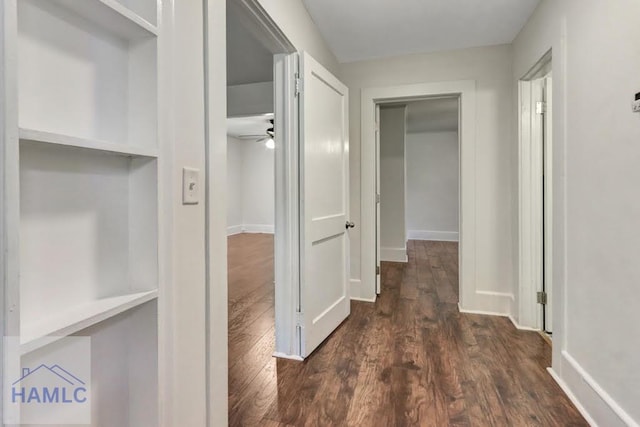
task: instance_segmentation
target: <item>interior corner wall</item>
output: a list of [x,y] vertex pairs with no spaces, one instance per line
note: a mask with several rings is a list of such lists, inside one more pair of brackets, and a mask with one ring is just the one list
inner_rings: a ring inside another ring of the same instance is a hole
[[[342,79],[347,85],[352,95],[350,99],[350,170],[351,214],[357,224],[361,218],[360,205],[361,107],[359,94],[362,88],[396,86],[410,84],[465,80],[476,80],[476,143],[478,148],[476,159],[476,205],[474,221],[478,226],[476,231],[477,253],[476,272],[477,292],[482,292],[489,298],[500,300],[500,306],[511,305],[515,274],[514,255],[516,248],[512,246],[512,205],[513,189],[511,165],[512,152],[516,146],[511,139],[512,107],[512,58],[510,44],[427,54],[408,55],[380,60],[362,61],[342,64]],[[351,273],[353,282],[360,280],[360,230],[357,226],[351,233]]]
[[227,138],[227,232],[229,235],[241,233],[243,224],[242,202],[243,174],[243,152],[242,148],[243,142],[236,138],[229,136]]
[[254,140],[242,140],[228,136],[227,141],[227,234],[231,235],[244,232],[253,233],[274,233],[275,188],[274,150],[268,149],[264,144],[258,143]]
[[403,262],[407,261],[405,213],[405,177],[406,173],[405,164],[406,107],[405,105],[388,107],[384,106],[380,108],[380,240],[381,261]]
[[275,205],[275,163],[274,150],[266,148],[265,144],[252,141],[242,141],[242,191],[241,189],[243,231],[255,233],[273,233],[275,217],[274,213]]
[[409,133],[406,137],[406,148],[407,204],[407,239],[424,240],[459,241],[459,147],[458,132],[435,132]]
[[638,51],[640,4],[637,0],[609,0],[605,2],[576,0],[543,0],[513,45],[514,58],[512,86],[515,90],[518,81],[549,49],[553,49],[554,158],[553,273],[554,326],[553,371],[596,426],[640,426],[640,376],[638,328],[640,321],[640,292],[640,265],[637,261],[640,228],[638,222],[640,199],[636,196],[640,173],[637,162],[640,157],[640,114],[631,112],[631,102],[640,90],[640,55]]

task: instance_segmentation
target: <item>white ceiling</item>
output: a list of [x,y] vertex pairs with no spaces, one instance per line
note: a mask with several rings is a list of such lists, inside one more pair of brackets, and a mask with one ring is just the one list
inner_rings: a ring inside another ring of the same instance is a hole
[[455,49],[511,43],[541,0],[349,0],[303,0],[314,21],[339,61],[345,62],[415,53],[423,53]]
[[442,98],[411,102],[407,104],[407,133],[440,132],[452,132],[458,130],[458,98],[453,98]]
[[254,139],[256,140],[266,136],[266,130],[271,127],[269,120],[273,118],[273,114],[267,114],[265,115],[231,118],[227,118],[227,135],[243,139]]

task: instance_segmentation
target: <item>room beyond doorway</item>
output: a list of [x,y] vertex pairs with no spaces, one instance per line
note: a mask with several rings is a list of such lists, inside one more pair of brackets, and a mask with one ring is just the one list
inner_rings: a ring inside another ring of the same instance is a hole
[[390,262],[407,262],[407,243],[409,239],[417,240],[459,242],[459,188],[460,184],[459,153],[459,96],[432,98],[398,104],[381,104],[379,116],[379,179],[378,192],[380,196],[379,223],[380,260]]

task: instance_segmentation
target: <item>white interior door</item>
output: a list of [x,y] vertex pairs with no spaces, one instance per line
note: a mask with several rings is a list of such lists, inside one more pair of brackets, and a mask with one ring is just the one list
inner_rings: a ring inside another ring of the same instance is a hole
[[300,62],[301,76],[300,142],[301,178],[300,200],[301,208],[301,244],[300,303],[301,357],[307,357],[350,313],[349,290],[349,241],[348,230],[350,225],[348,187],[349,183],[348,134],[348,91],[346,87],[308,54],[302,53]]
[[376,103],[375,112],[375,124],[376,128],[375,133],[375,156],[376,178],[376,239],[376,294],[381,294],[381,262],[380,264],[381,254],[380,235],[381,231],[380,210],[381,205],[380,202],[380,105]]

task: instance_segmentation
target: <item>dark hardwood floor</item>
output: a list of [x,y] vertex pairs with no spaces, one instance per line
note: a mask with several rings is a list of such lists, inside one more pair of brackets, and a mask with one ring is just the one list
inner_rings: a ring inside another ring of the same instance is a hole
[[351,315],[304,363],[271,358],[274,344],[273,311],[273,236],[245,234],[229,237],[229,423],[233,426],[582,426],[588,425],[545,370],[550,364],[550,347],[538,333],[517,331],[507,318],[460,314],[457,308],[457,245],[453,243],[410,241],[408,264],[384,263],[382,269],[383,293],[375,304],[353,302]]

